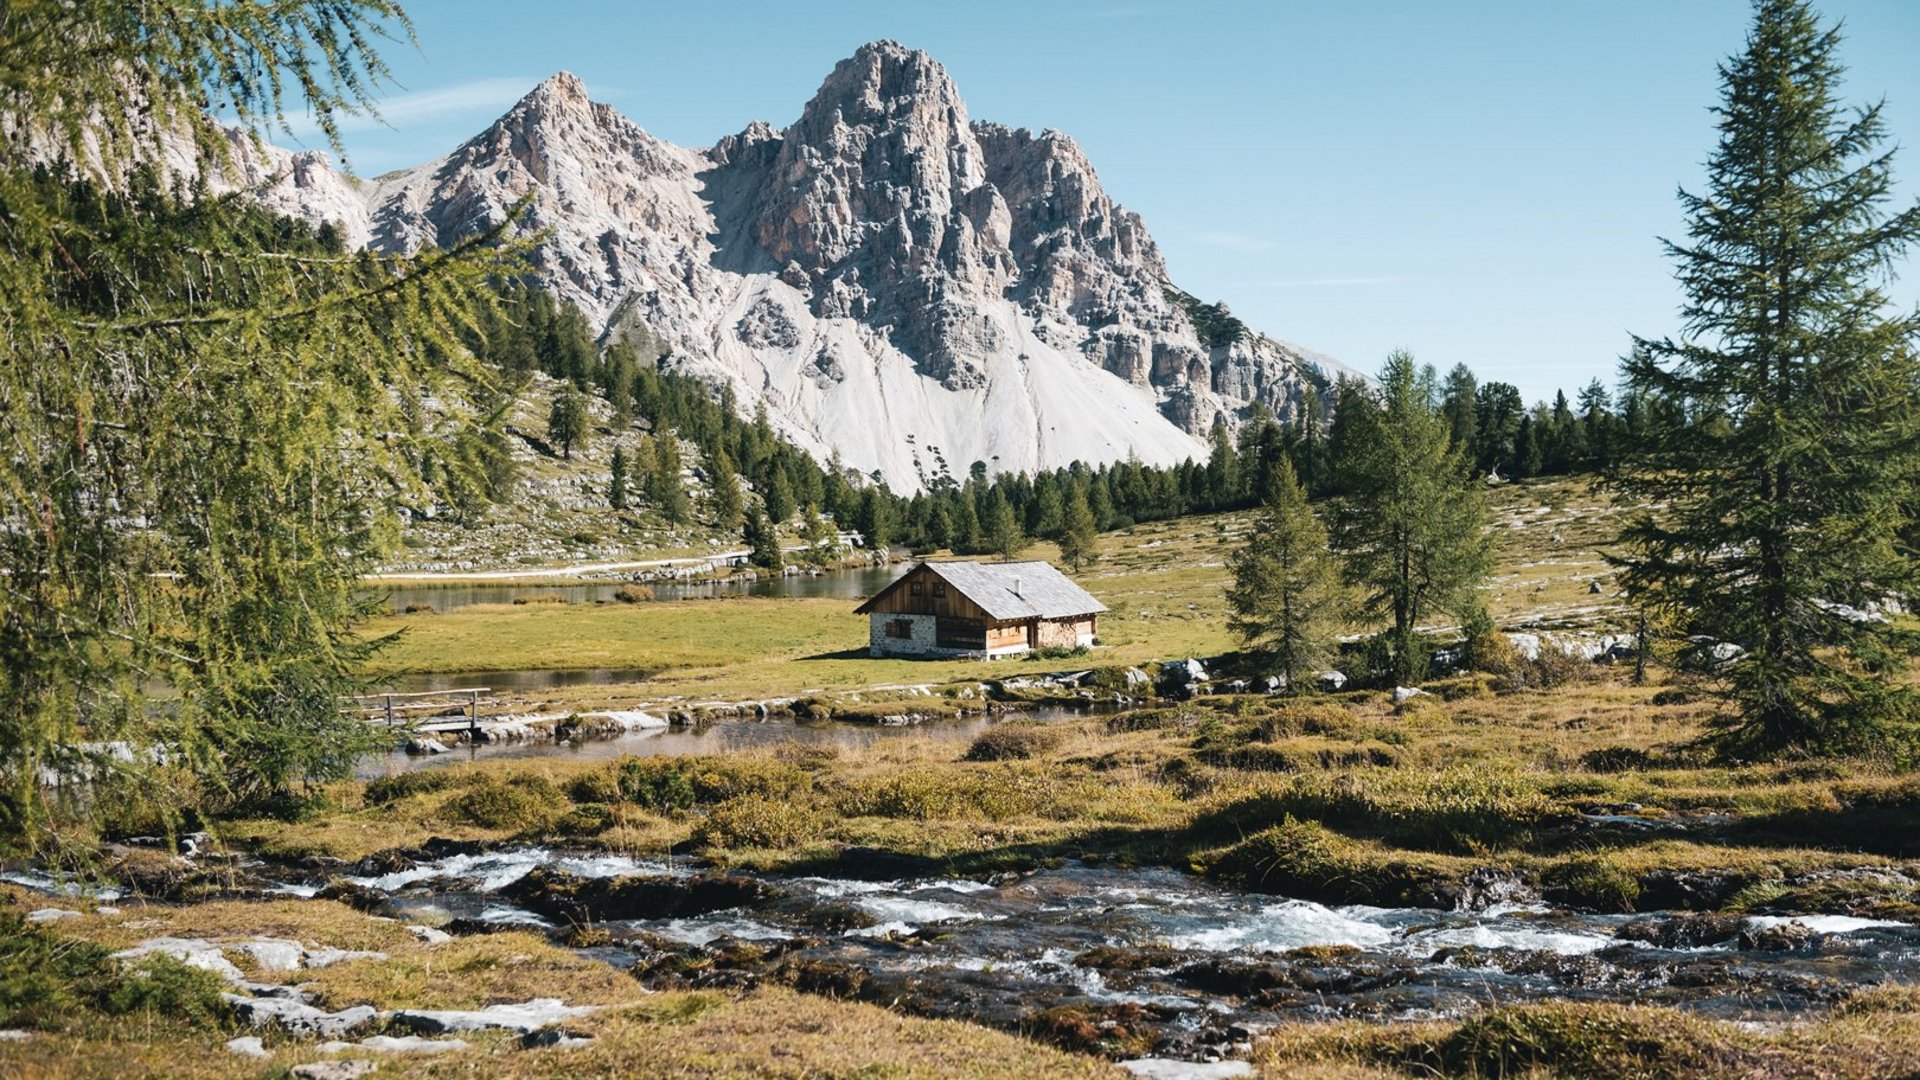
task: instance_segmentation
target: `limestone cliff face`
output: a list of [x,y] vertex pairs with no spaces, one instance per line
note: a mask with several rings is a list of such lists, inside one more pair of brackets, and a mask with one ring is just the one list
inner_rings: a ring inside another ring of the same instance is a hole
[[[644,335],[673,366],[731,385],[747,410],[764,403],[777,426],[809,448],[909,489],[978,460],[1011,472],[1128,457],[1165,465],[1205,453],[1202,438],[1217,420],[1235,425],[1257,402],[1287,416],[1307,387],[1339,374],[1339,364],[1250,332],[1203,342],[1143,221],[1108,198],[1081,147],[1059,132],[1035,133],[972,120],[947,71],[925,53],[878,41],[838,64],[793,124],[781,132],[759,121],[703,151],[670,146],[588,96],[580,81],[565,72],[548,79],[488,129],[439,160],[360,186],[349,234],[385,251],[454,243],[532,197],[524,228],[547,232],[536,256],[538,276],[613,337]],[[288,200],[280,205],[311,218],[330,207]],[[334,191],[316,172],[307,187]]]

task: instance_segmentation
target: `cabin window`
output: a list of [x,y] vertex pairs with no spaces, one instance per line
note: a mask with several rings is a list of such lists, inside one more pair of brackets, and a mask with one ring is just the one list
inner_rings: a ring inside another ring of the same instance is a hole
[[912,621],[904,619],[896,619],[885,622],[885,633],[888,638],[897,639],[911,639],[913,632]]
[[923,582],[917,581],[910,582],[910,595],[915,596],[921,596],[924,590],[924,586]]
[[945,583],[934,583],[933,594],[935,598],[944,599],[947,594]]

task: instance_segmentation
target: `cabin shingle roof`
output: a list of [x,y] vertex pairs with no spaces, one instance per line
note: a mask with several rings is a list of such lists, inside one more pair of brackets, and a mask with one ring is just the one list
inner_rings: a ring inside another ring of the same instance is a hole
[[[987,613],[993,620],[1062,619],[1108,611],[1107,607],[1050,564],[1043,561],[984,563],[969,561],[928,561],[923,564]],[[886,594],[912,573],[911,569],[873,599]],[[856,612],[866,612],[873,600],[869,601]]]

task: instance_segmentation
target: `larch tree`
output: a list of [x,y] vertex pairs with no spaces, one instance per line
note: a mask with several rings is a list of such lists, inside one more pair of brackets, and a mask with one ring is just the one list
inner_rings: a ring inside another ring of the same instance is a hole
[[1061,557],[1076,574],[1099,559],[1096,542],[1096,525],[1085,488],[1075,483],[1067,504],[1063,531],[1060,543]]
[[715,523],[720,529],[731,530],[739,527],[742,520],[743,502],[739,477],[732,458],[723,447],[709,454],[708,466],[711,506]]
[[608,495],[609,505],[616,510],[627,509],[629,480],[627,458],[624,448],[617,443],[611,456]]
[[1278,465],[1272,494],[1257,512],[1246,542],[1228,559],[1232,582],[1227,591],[1230,629],[1251,649],[1265,657],[1290,688],[1304,688],[1331,657],[1344,606],[1339,567],[1330,548],[1328,531],[1311,508],[1291,464],[1283,456]]
[[1799,0],[1760,0],[1743,50],[1720,66],[1719,136],[1702,194],[1681,193],[1688,240],[1666,244],[1686,299],[1678,338],[1639,339],[1625,367],[1630,394],[1657,404],[1642,414],[1615,483],[1623,504],[1640,511],[1623,532],[1617,561],[1628,598],[1679,629],[1742,649],[1722,651],[1712,671],[1734,710],[1722,738],[1734,753],[1837,752],[1911,738],[1914,698],[1902,673],[1915,641],[1881,606],[1915,596],[1916,562],[1906,538],[1913,522],[1920,407],[1915,314],[1893,311],[1885,291],[1893,262],[1920,236],[1920,206],[1889,213],[1892,157],[1879,104],[1854,109],[1840,102],[1839,36]]
[[988,496],[985,526],[986,532],[985,541],[990,551],[1000,556],[1003,561],[1010,560],[1026,547],[1027,539],[1011,504],[997,486]]
[[570,460],[572,449],[585,445],[589,419],[584,395],[570,382],[563,382],[553,391],[547,421],[548,440],[560,448],[564,459]]
[[1447,374],[1442,391],[1441,410],[1449,426],[1450,435],[1456,446],[1470,452],[1476,444],[1476,400],[1479,387],[1476,377],[1468,366],[1463,363],[1454,366]]
[[1436,386],[1416,369],[1410,354],[1396,351],[1383,367],[1376,396],[1349,406],[1350,445],[1338,483],[1347,496],[1335,507],[1333,537],[1343,560],[1346,579],[1360,588],[1362,613],[1387,620],[1395,679],[1405,682],[1417,677],[1424,665],[1416,629],[1438,612],[1465,618],[1479,609],[1478,589],[1491,570],[1493,549],[1481,486],[1473,481],[1464,450],[1453,445],[1450,427],[1435,405]]
[[364,727],[340,709],[376,641],[358,630],[379,604],[360,583],[394,532],[393,504],[430,502],[418,463],[444,457],[419,421],[428,395],[470,399],[487,378],[457,338],[486,297],[485,278],[522,272],[502,238],[507,221],[444,250],[408,257],[342,253],[335,239],[274,219],[237,198],[181,198],[193,176],[161,171],[189,160],[202,177],[228,167],[234,149],[216,114],[259,136],[295,106],[309,110],[336,149],[339,121],[369,109],[386,74],[373,45],[408,27],[389,1],[66,0],[7,4],[0,23],[0,379],[0,848],[46,848],[120,807],[116,828],[174,829],[184,816],[280,797],[306,782],[343,776],[369,742]]
[[766,515],[757,502],[747,509],[743,530],[743,538],[750,548],[749,561],[752,565],[767,570],[777,572],[783,568],[783,555],[776,526]]
[[660,514],[670,523],[681,524],[687,520],[689,508],[682,473],[682,462],[678,438],[671,431],[661,431],[653,437],[653,459],[649,473],[649,500]]

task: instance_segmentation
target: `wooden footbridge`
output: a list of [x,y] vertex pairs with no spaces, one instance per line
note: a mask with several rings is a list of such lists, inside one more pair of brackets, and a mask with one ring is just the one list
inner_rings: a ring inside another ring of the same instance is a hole
[[391,729],[404,727],[419,733],[460,732],[478,733],[483,719],[496,703],[485,686],[404,693],[385,693],[357,696],[347,708],[349,712],[372,724],[382,724]]

